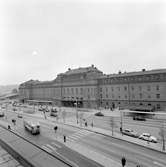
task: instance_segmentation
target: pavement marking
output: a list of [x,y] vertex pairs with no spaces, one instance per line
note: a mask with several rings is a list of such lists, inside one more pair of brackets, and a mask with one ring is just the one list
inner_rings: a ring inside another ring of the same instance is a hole
[[156,161],[153,161],[154,164],[157,165],[161,167],[165,167],[166,166]]
[[43,144],[42,149],[43,149],[48,152],[51,153],[52,153],[52,150],[44,145]]
[[50,144],[57,146],[55,147],[61,148],[61,146],[54,142],[53,142]]
[[84,130],[80,130],[70,136],[67,137],[69,141],[73,142],[83,137],[93,133],[93,132],[88,131]]
[[48,144],[45,145],[54,151],[57,151],[55,150],[57,149],[52,146]]

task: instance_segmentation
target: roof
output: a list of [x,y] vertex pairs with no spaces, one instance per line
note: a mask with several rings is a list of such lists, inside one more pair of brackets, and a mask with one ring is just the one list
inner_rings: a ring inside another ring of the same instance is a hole
[[62,75],[66,75],[77,74],[91,72],[93,71],[102,73],[102,72],[92,65],[93,66],[87,67],[80,67],[75,69],[71,69],[69,68],[67,72],[60,74]]
[[139,71],[131,72],[127,72],[116,74],[104,75],[99,78],[107,78],[118,77],[133,76],[143,75],[154,74],[166,73],[166,69],[153,69],[155,70],[143,71]]

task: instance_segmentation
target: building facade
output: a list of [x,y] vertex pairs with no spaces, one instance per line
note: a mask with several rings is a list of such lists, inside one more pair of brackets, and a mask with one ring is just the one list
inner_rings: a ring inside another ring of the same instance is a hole
[[123,73],[119,72],[118,74],[105,75],[95,67],[93,65],[85,68],[72,69],[74,70],[68,69],[66,73],[59,74],[55,80],[43,82],[31,80],[21,84],[19,90],[20,100],[24,101],[29,100],[45,100],[54,101],[55,105],[64,106],[73,106],[77,105],[77,107],[92,108],[104,107],[105,108],[126,107],[132,106],[153,108],[156,110],[166,110],[166,69],[148,71],[144,70],[137,72]]

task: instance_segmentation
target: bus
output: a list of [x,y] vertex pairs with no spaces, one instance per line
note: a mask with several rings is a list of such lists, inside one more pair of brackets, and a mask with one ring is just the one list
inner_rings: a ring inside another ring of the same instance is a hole
[[30,134],[40,134],[40,126],[39,122],[37,122],[30,120],[25,120],[23,121],[24,127],[24,128],[30,132],[32,133]]

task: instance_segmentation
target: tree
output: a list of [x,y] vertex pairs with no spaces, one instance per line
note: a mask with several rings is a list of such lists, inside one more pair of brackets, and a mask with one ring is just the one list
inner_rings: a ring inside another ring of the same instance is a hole
[[116,124],[114,120],[114,117],[110,117],[110,123],[112,130],[112,137],[113,135],[114,129],[116,126]]
[[65,123],[66,115],[67,114],[65,110],[63,110],[62,113],[63,122]]
[[165,126],[163,121],[162,127],[160,129],[159,135],[161,136],[162,142],[162,150],[165,151],[165,141],[166,135],[166,131]]

